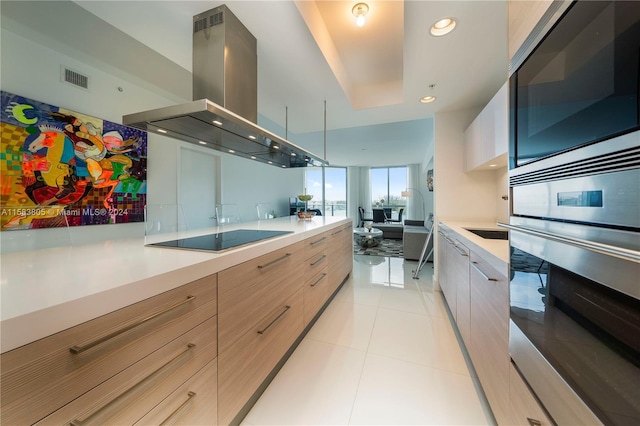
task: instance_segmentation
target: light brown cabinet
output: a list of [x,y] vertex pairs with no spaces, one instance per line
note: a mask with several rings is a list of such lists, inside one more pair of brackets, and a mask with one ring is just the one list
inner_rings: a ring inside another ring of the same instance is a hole
[[230,347],[246,333],[255,328],[262,322],[265,317],[281,308],[283,301],[303,286],[303,280],[304,242],[300,242],[229,268],[218,273],[219,353],[223,352]]
[[352,269],[352,246],[346,248],[347,236],[350,244],[350,225],[342,225],[300,242],[220,272],[219,277],[219,330],[220,348],[218,360],[218,423],[224,425],[234,421],[260,389],[270,375]]
[[471,290],[470,319],[471,328],[470,335],[471,344],[468,348],[475,368],[490,405],[499,424],[509,424],[509,375],[510,359],[508,345],[509,297],[509,284],[507,278],[501,274],[475,253],[471,252],[470,286]]
[[228,349],[220,353],[218,361],[218,424],[227,425],[232,421],[263,382],[303,331],[303,302],[302,287],[288,298],[282,301],[281,305],[265,316],[248,332],[244,334]]
[[353,265],[353,228],[352,224],[347,224],[329,231],[328,259],[329,296],[331,296],[351,272]]
[[193,282],[0,355],[2,395],[0,424],[181,424],[198,425],[227,424],[236,419],[274,371],[352,269],[352,227],[350,223],[333,227],[325,232]]
[[452,315],[466,344],[469,342],[470,312],[469,267],[469,249],[455,237],[455,233],[452,232],[447,228],[441,225],[439,231],[439,253],[441,258],[439,282]]
[[[216,313],[217,277],[212,275],[132,305],[3,354],[0,359],[2,367],[2,397],[1,424],[32,424],[42,420],[46,424],[65,422],[83,418],[97,411],[97,417],[112,415],[114,410],[101,408],[130,387],[135,388],[136,397],[150,402],[149,410],[175,388],[175,381],[184,382],[198,369],[215,358],[217,350],[216,329],[217,320]],[[156,376],[168,375],[173,378],[168,382],[157,378],[144,379],[152,372],[183,351],[181,356],[161,370]],[[127,419],[133,423],[147,412],[128,412]],[[209,326],[202,332],[195,331],[205,323]],[[187,345],[198,341],[197,348]],[[129,392],[123,400],[131,401]]]
[[437,258],[439,270],[438,280],[457,327],[467,349],[485,394],[499,425],[536,425],[538,420],[542,426],[553,424],[539,404],[513,365],[509,353],[509,280],[482,256],[486,254],[481,250],[469,249],[461,240],[468,241],[442,223],[439,226],[438,254]]

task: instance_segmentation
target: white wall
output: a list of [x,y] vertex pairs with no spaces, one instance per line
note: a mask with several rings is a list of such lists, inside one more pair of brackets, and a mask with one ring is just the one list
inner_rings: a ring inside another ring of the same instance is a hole
[[[115,122],[122,123],[122,115],[176,103],[174,98],[170,99],[133,83],[125,78],[115,76],[102,70],[99,64],[92,64],[85,56],[80,60],[51,49],[35,41],[9,31],[3,28],[1,34],[0,88],[5,91]],[[213,151],[221,157],[221,182],[209,184],[219,184],[220,201],[224,203],[238,203],[243,220],[256,220],[255,204],[259,202],[272,202],[279,213],[288,215],[288,198],[301,193],[303,183],[303,169],[292,169],[284,170]],[[148,139],[147,204],[171,204],[177,201],[177,173],[179,161],[179,146],[186,143],[150,133]],[[68,242],[76,245],[116,238],[143,236],[145,227],[141,224],[98,225],[70,228],[70,236],[56,236],[56,231],[46,233],[47,238],[38,238],[38,244],[46,245],[46,240]],[[60,76],[61,65],[90,76],[90,90],[84,90],[62,82]],[[0,233],[4,241],[8,232],[14,232],[11,238],[15,241],[17,233],[24,231],[9,231]]]
[[436,220],[446,219],[461,220],[486,220],[493,221],[497,218],[496,201],[497,194],[495,171],[464,172],[463,137],[464,131],[479,111],[473,110],[465,111],[436,114],[435,123],[434,186]]

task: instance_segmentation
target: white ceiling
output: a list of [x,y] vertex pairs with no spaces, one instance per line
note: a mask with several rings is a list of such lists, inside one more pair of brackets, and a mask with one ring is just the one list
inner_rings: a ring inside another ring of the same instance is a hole
[[[74,1],[83,8],[169,59],[186,70],[191,71],[192,16],[225,3],[258,40],[258,112],[284,128],[287,107],[289,133],[298,134],[323,131],[324,126],[324,101],[327,103],[327,130],[393,123],[395,157],[387,158],[371,146],[372,136],[353,137],[353,130],[348,133],[352,141],[339,141],[343,145],[350,143],[349,155],[337,156],[337,149],[328,149],[327,159],[334,164],[345,165],[361,164],[378,165],[406,164],[420,162],[429,137],[421,134],[423,127],[410,123],[403,127],[400,123],[432,118],[435,112],[482,107],[507,79],[507,0],[435,1],[371,1],[370,27],[355,28],[347,12],[357,2],[296,0],[256,1],[175,1],[171,0],[115,1]],[[322,54],[327,52],[319,46],[317,31],[311,33],[308,15],[300,12],[315,4],[351,81],[365,84],[365,97],[346,92],[335,73],[335,65]],[[443,17],[455,17],[459,25],[450,35],[438,38],[429,35],[429,26]],[[393,102],[378,99],[394,84],[401,89],[401,96]],[[417,101],[428,93],[438,97],[433,104],[422,104]],[[388,6],[397,12],[379,13]],[[379,41],[366,41],[368,32]],[[400,39],[403,52],[396,51]],[[369,107],[381,103],[393,105]],[[361,153],[356,161],[352,153]],[[429,132],[433,124],[426,124]]]

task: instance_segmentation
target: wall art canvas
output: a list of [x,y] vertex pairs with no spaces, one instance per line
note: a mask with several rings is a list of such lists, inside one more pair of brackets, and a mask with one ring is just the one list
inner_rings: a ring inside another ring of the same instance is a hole
[[1,140],[0,149],[0,227],[2,231],[53,227],[138,222],[144,222],[144,207],[146,203],[147,132],[6,92],[0,91],[1,102],[0,121]]

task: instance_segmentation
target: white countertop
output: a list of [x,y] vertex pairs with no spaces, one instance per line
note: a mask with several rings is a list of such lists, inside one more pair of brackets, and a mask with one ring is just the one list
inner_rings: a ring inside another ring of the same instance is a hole
[[293,231],[288,234],[215,253],[172,249],[145,246],[144,238],[109,240],[94,244],[2,254],[0,274],[1,306],[0,316],[1,338],[0,352],[4,352],[145,299],[323,232],[340,224],[348,224],[352,219],[319,216],[309,220],[300,220],[295,216],[213,228],[202,233],[213,233],[237,229],[252,229]]
[[504,240],[486,239],[470,232],[465,228],[488,230],[506,231],[506,229],[498,226],[495,222],[477,221],[441,220],[439,221],[461,237],[463,243],[471,250],[483,258],[492,266],[505,276],[509,277],[509,265],[510,257],[509,240]]

